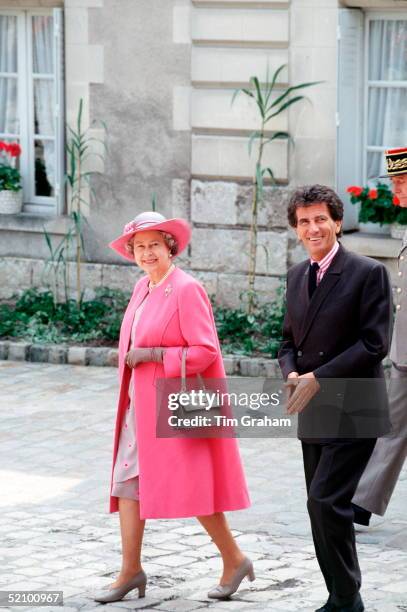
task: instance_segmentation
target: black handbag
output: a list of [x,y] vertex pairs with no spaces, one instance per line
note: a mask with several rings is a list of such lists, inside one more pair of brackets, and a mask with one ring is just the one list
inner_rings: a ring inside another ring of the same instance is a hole
[[[177,401],[178,405],[174,413],[182,423],[172,426],[177,429],[195,429],[203,425],[189,425],[183,424],[183,421],[198,416],[211,418],[211,426],[218,425],[211,417],[222,415],[221,404],[216,396],[216,400],[210,403],[207,398],[208,394],[212,396],[217,394],[211,391],[206,388],[203,377],[199,374],[196,375],[199,389],[195,388],[191,391],[195,392],[204,391],[200,395],[200,400],[198,404],[192,400],[192,392],[188,389],[186,373],[186,366],[187,348],[183,348],[181,362],[181,386]],[[179,399],[179,394],[184,394],[182,404]],[[189,395],[190,402],[184,400]]]

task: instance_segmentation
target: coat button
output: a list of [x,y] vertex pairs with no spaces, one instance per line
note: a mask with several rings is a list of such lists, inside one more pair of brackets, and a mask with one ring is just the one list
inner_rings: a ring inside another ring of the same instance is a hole
[[319,356],[323,356],[324,354],[323,350],[322,352],[321,350],[319,353]]
[[397,310],[400,310],[401,309],[401,305],[399,303],[396,307]]
[[401,255],[400,258],[401,261],[403,261],[405,257],[403,256],[405,255]]
[[397,293],[401,293],[402,291],[402,290],[399,286],[397,289]]
[[399,271],[398,274],[399,277],[403,276],[402,275],[402,271]]
[[297,356],[300,357],[304,354],[303,353],[300,349],[297,353]]

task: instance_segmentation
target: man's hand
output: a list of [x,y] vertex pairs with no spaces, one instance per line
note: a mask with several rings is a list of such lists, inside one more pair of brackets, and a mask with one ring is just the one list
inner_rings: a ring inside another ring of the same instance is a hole
[[287,414],[293,414],[302,412],[314,395],[320,390],[320,386],[312,371],[300,376],[294,377],[296,385],[288,400],[287,409]]
[[129,368],[135,368],[139,363],[150,362],[157,362],[162,363],[164,351],[165,349],[159,347],[157,348],[136,348],[131,350],[127,353],[125,358],[125,362]]
[[288,399],[290,399],[295,390],[298,383],[299,376],[298,372],[293,371],[288,374],[287,379],[285,386],[288,391]]

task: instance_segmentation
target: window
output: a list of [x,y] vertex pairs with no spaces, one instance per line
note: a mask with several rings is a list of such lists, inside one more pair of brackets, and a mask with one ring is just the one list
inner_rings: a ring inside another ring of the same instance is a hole
[[354,184],[364,185],[385,173],[385,161],[383,153],[386,149],[407,146],[407,14],[399,11],[378,12],[374,11],[365,12],[360,9],[339,9],[338,49],[338,94],[336,187],[345,204],[344,229],[354,229],[358,227],[358,208],[351,204],[346,190],[347,186]]
[[373,179],[385,171],[383,151],[388,148],[394,148],[406,146],[407,140],[407,17],[399,14],[383,14],[367,13],[365,27],[365,83],[364,162],[364,176],[365,180]]
[[20,167],[23,179],[24,211],[54,214],[61,213],[63,204],[63,180],[64,164],[63,125],[62,46],[61,35],[62,13],[59,8],[52,11],[0,11],[0,139],[19,141],[22,148]]

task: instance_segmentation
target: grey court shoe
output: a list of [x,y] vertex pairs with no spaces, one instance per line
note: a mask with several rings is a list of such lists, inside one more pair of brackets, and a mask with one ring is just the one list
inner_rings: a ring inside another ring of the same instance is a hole
[[226,599],[236,592],[240,585],[243,579],[247,576],[250,582],[255,580],[255,576],[252,563],[250,559],[246,557],[237,569],[231,579],[230,582],[224,585],[218,585],[208,592],[208,597],[215,599]]
[[94,597],[94,601],[101,603],[109,603],[119,601],[124,598],[126,594],[135,589],[138,588],[139,598],[145,597],[145,593],[147,581],[147,577],[144,571],[141,570],[130,580],[121,586],[113,589],[101,591],[98,595]]

